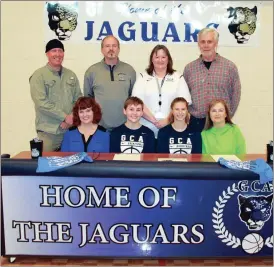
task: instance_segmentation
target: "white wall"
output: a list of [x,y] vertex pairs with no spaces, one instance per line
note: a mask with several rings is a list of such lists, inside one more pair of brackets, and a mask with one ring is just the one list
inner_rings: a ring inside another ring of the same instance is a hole
[[[13,155],[25,150],[29,150],[29,140],[36,136],[34,124],[35,119],[33,103],[31,99],[28,79],[36,69],[46,64],[46,58],[44,52],[44,36],[43,8],[44,2],[29,1],[15,2],[1,2],[1,127],[1,153],[9,153]],[[238,110],[233,119],[235,123],[239,125],[246,139],[248,153],[265,153],[265,144],[273,138],[273,3],[268,3],[263,5],[261,10],[260,43],[259,47],[219,47],[219,53],[236,63],[240,74],[242,86],[242,96]],[[73,70],[77,75],[82,86],[84,73],[89,66],[102,59],[99,44],[74,44],[66,43],[64,66]],[[147,65],[150,52],[155,44],[128,45],[123,43],[121,47],[120,58],[133,66],[137,72],[143,71]],[[184,46],[176,44],[168,46],[175,62],[175,69],[182,72],[186,64],[199,56],[198,48],[194,46]]]

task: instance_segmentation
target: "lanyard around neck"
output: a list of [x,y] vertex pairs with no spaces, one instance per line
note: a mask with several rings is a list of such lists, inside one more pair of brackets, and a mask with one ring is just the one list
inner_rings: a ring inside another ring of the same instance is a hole
[[159,104],[158,102],[160,109],[162,104],[161,98],[162,96],[162,88],[165,81],[165,79],[166,75],[165,75],[162,80],[160,85],[159,82],[159,81],[157,77],[154,78],[156,78],[156,82],[158,90],[159,96]]

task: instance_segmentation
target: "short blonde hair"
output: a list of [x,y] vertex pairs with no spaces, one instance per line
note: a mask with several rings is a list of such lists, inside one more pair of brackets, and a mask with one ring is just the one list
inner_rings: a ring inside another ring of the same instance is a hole
[[198,34],[198,42],[201,35],[202,36],[204,34],[213,32],[214,34],[214,38],[218,43],[219,39],[219,35],[218,31],[214,28],[203,28]]

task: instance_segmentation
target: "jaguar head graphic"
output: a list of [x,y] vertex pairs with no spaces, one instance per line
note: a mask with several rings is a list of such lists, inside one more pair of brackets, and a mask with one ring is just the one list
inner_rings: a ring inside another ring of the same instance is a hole
[[256,29],[257,13],[257,8],[255,5],[254,8],[250,9],[246,7],[245,8],[241,7],[235,7],[237,8],[230,7],[226,10],[230,12],[228,18],[232,18],[232,20],[228,26],[228,28],[231,34],[233,34],[235,38],[239,44],[243,44],[247,43],[250,38],[250,36],[254,33]]
[[250,231],[251,230],[256,231],[261,230],[265,222],[268,221],[271,216],[272,208],[273,194],[272,194],[268,196],[244,196],[240,194],[241,195],[238,195],[239,212],[239,216],[242,222],[244,222]]
[[48,24],[51,30],[54,31],[59,40],[64,41],[69,40],[73,31],[76,29],[77,25],[77,20],[78,16],[77,9],[75,5],[71,5],[54,2],[47,2],[46,5],[47,5],[48,19],[49,19]]

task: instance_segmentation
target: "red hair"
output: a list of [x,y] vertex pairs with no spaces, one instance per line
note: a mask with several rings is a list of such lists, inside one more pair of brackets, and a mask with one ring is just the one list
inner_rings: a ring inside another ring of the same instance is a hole
[[73,108],[73,125],[78,127],[81,123],[79,116],[79,110],[83,110],[89,108],[91,108],[93,112],[93,121],[91,121],[95,124],[98,124],[100,121],[102,117],[102,112],[100,107],[98,103],[91,97],[79,97]]

